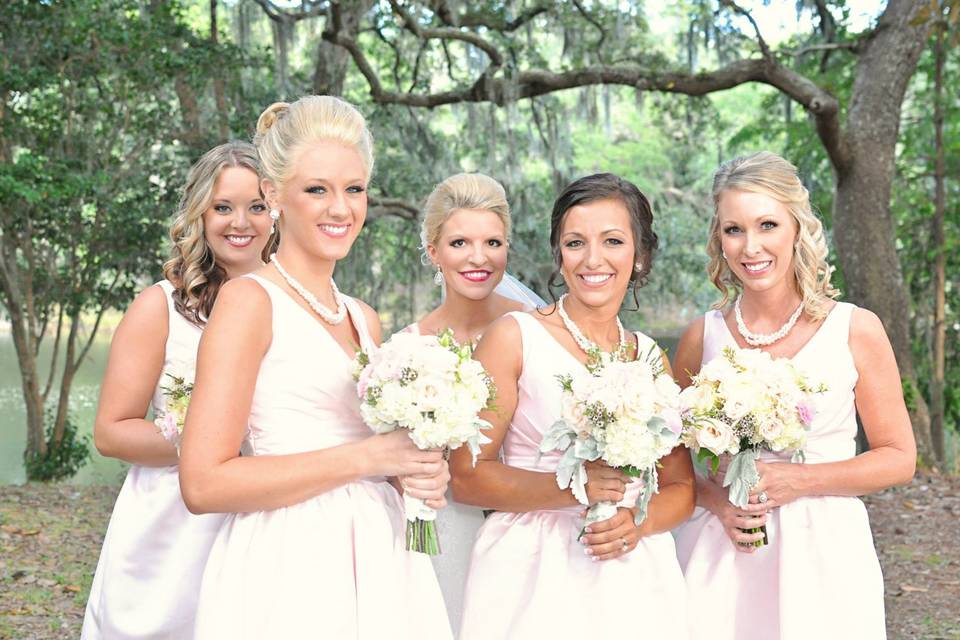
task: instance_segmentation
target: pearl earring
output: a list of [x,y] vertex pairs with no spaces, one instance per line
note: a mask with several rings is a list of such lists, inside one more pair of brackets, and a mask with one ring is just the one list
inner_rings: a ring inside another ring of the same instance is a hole
[[638,273],[642,270],[643,266],[643,262],[636,262],[634,266],[634,271]]
[[433,279],[435,285],[439,286],[443,284],[444,280],[443,274],[441,269],[439,265],[437,265],[435,274]]

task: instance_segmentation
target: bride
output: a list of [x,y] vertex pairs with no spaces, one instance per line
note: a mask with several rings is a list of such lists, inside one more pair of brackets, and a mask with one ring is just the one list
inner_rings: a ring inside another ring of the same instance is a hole
[[[426,201],[421,232],[422,244],[431,263],[436,269],[435,284],[444,288],[441,305],[403,331],[425,334],[437,334],[448,328],[452,329],[458,342],[475,342],[492,322],[508,312],[533,309],[544,304],[534,293],[505,273],[511,222],[510,211],[504,188],[494,179],[479,173],[461,173],[449,177],[437,185]],[[449,507],[439,512],[436,524],[442,553],[432,558],[453,628],[458,626],[462,605],[463,589],[470,554],[476,533],[483,521],[482,511],[478,508],[452,502]]]

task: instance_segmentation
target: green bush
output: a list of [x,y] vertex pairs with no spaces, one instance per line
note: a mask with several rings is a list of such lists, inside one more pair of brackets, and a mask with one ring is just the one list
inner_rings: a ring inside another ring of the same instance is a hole
[[[80,436],[72,414],[67,414],[63,440],[58,447],[49,446],[45,455],[31,454],[25,452],[24,459],[27,480],[48,482],[62,480],[74,476],[90,458],[90,435]],[[52,435],[55,418],[55,410],[51,407],[45,412],[46,438],[48,443],[52,443]]]

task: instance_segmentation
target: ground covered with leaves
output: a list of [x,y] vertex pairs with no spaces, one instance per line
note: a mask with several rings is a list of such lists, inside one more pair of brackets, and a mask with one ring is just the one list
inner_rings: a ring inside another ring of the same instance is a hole
[[[34,484],[18,487],[0,486],[0,638],[31,639],[78,638],[84,609],[102,540],[118,488],[99,486],[41,485]],[[885,577],[888,632],[891,639],[960,639],[960,479],[921,474],[909,486],[893,489],[866,499]]]

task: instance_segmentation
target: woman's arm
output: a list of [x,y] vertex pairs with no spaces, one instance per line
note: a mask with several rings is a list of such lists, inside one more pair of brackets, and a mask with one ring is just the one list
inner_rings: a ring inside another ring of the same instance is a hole
[[[499,461],[499,452],[518,402],[518,382],[522,369],[522,342],[520,329],[516,319],[506,316],[494,322],[485,333],[475,353],[475,357],[492,377],[497,390],[496,410],[481,412],[480,417],[490,422],[494,428],[483,431],[492,441],[482,447],[475,468],[472,464],[470,454],[464,446],[452,452],[450,462],[452,478],[451,485],[455,500],[462,503],[509,512],[520,512],[572,506],[579,504],[571,491],[560,489],[557,485],[555,474],[529,471],[506,465]],[[588,498],[592,504],[599,501],[618,501],[622,500],[625,476],[619,472],[596,465],[588,465],[588,474],[592,475],[587,487]]]
[[440,451],[419,451],[403,430],[325,449],[289,455],[238,456],[245,432],[260,364],[272,340],[270,300],[266,292],[252,279],[237,279],[227,283],[221,290],[200,344],[196,383],[188,412],[184,433],[180,471],[181,488],[186,505],[193,513],[271,510],[301,502],[337,487],[365,477],[415,474],[436,475],[444,470]]
[[[767,507],[787,503],[799,497],[824,495],[857,496],[876,492],[895,485],[908,483],[914,475],[916,460],[916,447],[911,425],[903,397],[901,382],[894,354],[881,322],[873,312],[857,308],[852,314],[849,343],[859,377],[854,390],[857,410],[871,449],[848,460],[833,463],[787,465],[758,463],[761,481],[751,493],[753,502],[761,491],[766,491],[768,498]],[[748,505],[752,511],[759,508]]]
[[164,466],[177,464],[178,459],[175,446],[161,435],[155,423],[145,419],[164,365],[166,340],[168,335],[168,311],[166,293],[160,286],[151,286],[139,294],[125,314],[113,336],[107,366],[101,387],[94,427],[94,443],[101,455],[145,466]]

